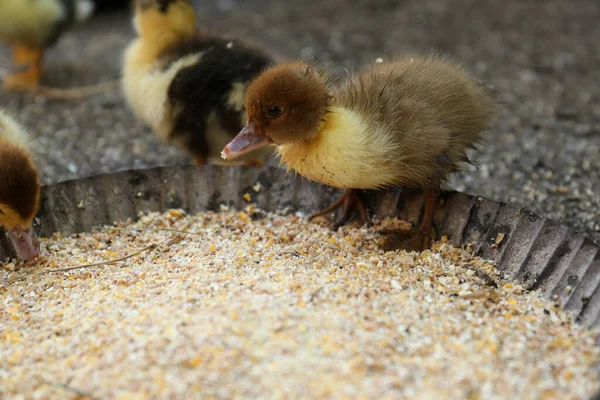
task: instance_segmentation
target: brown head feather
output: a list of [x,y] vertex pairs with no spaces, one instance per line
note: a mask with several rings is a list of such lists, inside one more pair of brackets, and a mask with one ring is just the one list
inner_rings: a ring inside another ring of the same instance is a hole
[[[2,162],[0,177],[0,211],[5,204],[12,210],[17,213],[21,220],[26,223],[31,221],[37,212],[39,204],[39,193],[40,189],[38,173],[29,154],[25,153],[22,148],[13,145],[0,140],[0,158]],[[10,211],[4,210],[4,214]]]
[[[17,225],[24,229],[28,229],[39,207],[40,189],[38,171],[29,153],[19,142],[24,135],[17,124],[6,115],[0,112],[0,224]],[[16,226],[8,226],[12,230]]]
[[310,140],[316,135],[330,100],[330,95],[328,91],[328,77],[313,65],[302,62],[289,62],[277,65],[265,71],[250,83],[246,97],[246,109],[248,117],[248,123],[252,123],[275,143],[280,144],[301,140]]

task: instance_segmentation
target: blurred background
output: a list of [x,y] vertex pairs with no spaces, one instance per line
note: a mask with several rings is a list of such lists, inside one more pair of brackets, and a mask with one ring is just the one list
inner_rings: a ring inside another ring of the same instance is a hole
[[[255,41],[280,57],[314,57],[337,68],[353,68],[364,62],[406,50],[435,50],[455,57],[495,91],[500,108],[499,118],[487,136],[485,149],[473,157],[476,167],[456,176],[451,183],[452,188],[493,199],[512,203],[553,218],[586,233],[596,240],[600,239],[600,40],[600,3],[596,0],[504,0],[398,0],[308,0],[286,1],[264,0],[202,0],[195,2],[200,25],[217,33],[226,33]],[[174,148],[159,143],[148,129],[134,119],[117,89],[81,100],[60,101],[11,93],[0,93],[0,105],[8,109],[31,131],[33,152],[44,182],[48,184],[63,180],[133,168],[192,163],[188,156]],[[133,36],[129,2],[98,0],[98,9],[92,18],[66,33],[47,53],[42,84],[58,87],[75,87],[119,78],[121,53]],[[9,48],[0,43],[0,68],[11,64]]]

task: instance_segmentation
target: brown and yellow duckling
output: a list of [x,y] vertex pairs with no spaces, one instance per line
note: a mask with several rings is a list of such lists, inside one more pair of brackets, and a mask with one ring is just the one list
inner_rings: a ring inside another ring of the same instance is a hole
[[38,240],[32,228],[34,218],[39,208],[40,196],[40,184],[37,169],[25,145],[27,137],[23,128],[4,112],[0,109],[0,226],[4,227],[20,259],[27,260],[37,257],[40,252]]
[[[189,0],[136,0],[134,23],[138,36],[125,51],[123,74],[123,92],[130,106],[139,119],[149,125],[160,139],[176,144],[193,156],[197,166],[218,159],[220,151],[239,131],[245,123],[244,98],[248,82],[271,63],[271,58],[261,51],[239,41],[206,35],[197,29],[195,12]],[[247,156],[247,164],[261,163],[267,152],[256,152]]]
[[2,0],[0,4],[0,40],[12,46],[13,50],[13,70],[4,78],[3,87],[8,90],[34,90],[38,85],[42,76],[44,52],[49,47],[56,43],[60,36],[78,22],[85,20],[92,14],[95,5],[89,0]]
[[340,224],[346,222],[355,207],[368,222],[368,217],[360,197],[361,189],[382,189],[392,187],[405,187],[422,190],[425,194],[424,212],[419,226],[402,234],[406,237],[405,248],[429,247],[434,212],[441,183],[467,159],[466,151],[476,142],[489,123],[492,104],[487,92],[458,64],[437,56],[404,56],[389,62],[377,63],[349,76],[338,85],[334,85],[326,73],[307,63],[289,62],[272,67],[251,82],[246,98],[247,124],[233,141],[224,148],[223,157],[230,159],[271,143],[277,145],[277,152],[288,168],[309,179],[346,190],[344,196],[330,207],[315,215],[323,215],[341,207]]

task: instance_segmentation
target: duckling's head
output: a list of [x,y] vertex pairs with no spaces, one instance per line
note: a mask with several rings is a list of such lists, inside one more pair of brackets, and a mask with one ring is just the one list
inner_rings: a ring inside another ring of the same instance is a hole
[[279,145],[311,140],[315,138],[319,131],[326,113],[330,97],[328,93],[328,81],[325,74],[312,65],[302,62],[289,62],[272,67],[266,70],[249,84],[245,99],[245,104],[247,116],[247,124],[242,130],[225,148],[222,154],[223,158],[232,159],[271,143]]
[[135,8],[134,27],[140,36],[160,34],[164,32],[173,32],[183,36],[189,36],[193,34],[197,31],[196,22],[196,15],[190,0],[135,0]]
[[30,155],[19,142],[22,136],[19,126],[6,115],[0,111],[0,174],[0,226],[4,227],[17,252],[19,258],[26,260],[37,257],[39,253],[39,242],[32,228],[33,220],[39,208],[40,194],[40,185],[37,169]]

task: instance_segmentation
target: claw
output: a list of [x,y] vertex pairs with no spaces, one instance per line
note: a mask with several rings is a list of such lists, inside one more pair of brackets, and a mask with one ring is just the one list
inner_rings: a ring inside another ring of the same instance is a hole
[[194,165],[197,166],[205,165],[207,164],[207,160],[206,157],[197,155],[196,155],[193,156],[194,160]]
[[244,165],[250,167],[262,167],[266,164],[263,161],[259,160],[249,160],[244,162]]
[[340,213],[331,226],[332,230],[336,230],[341,226],[347,223],[352,216],[355,209],[359,211],[361,221],[369,225],[371,224],[371,219],[368,214],[364,202],[361,195],[361,191],[356,189],[348,189],[338,200],[328,207],[309,216],[309,221],[310,221],[317,217],[324,216],[333,212],[334,211],[339,210]]
[[408,230],[392,229],[381,229],[377,231],[384,236],[381,246],[383,250],[388,251],[401,249],[408,251],[421,251],[430,248],[431,244],[431,235],[433,224],[433,217],[437,200],[437,193],[428,191],[425,195],[424,210],[423,217],[419,226]]

